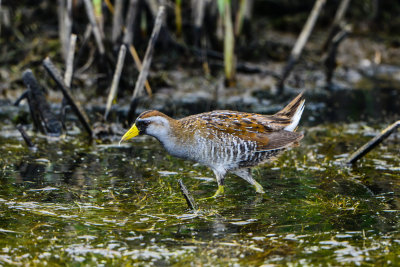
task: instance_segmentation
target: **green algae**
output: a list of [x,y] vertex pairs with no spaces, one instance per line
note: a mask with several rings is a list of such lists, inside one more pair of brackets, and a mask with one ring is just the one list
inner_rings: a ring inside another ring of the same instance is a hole
[[[399,142],[398,135],[387,140],[353,167],[344,165],[347,155],[367,141],[382,127],[370,128],[360,123],[323,125],[304,129],[306,136],[300,147],[289,150],[275,161],[254,169],[254,177],[265,187],[266,195],[259,195],[244,181],[232,175],[227,176],[225,196],[217,199],[199,200],[212,194],[217,189],[212,173],[208,168],[169,156],[155,140],[146,137],[134,139],[131,143],[122,146],[102,144],[88,145],[71,136],[61,140],[38,137],[34,139],[39,148],[32,152],[12,135],[0,138],[0,187],[0,265],[118,265],[247,265],[273,264],[282,265],[400,265],[400,195]],[[189,210],[179,188],[178,179],[182,179],[198,203],[199,210],[195,212]]]

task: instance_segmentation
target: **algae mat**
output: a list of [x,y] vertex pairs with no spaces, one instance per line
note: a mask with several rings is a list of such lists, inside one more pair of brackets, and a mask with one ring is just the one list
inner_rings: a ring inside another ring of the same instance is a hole
[[[257,195],[246,182],[232,175],[227,177],[226,194],[222,198],[200,201],[199,199],[212,195],[217,187],[210,170],[191,162],[179,160],[167,155],[160,145],[150,138],[139,138],[121,147],[111,144],[99,144],[87,145],[72,137],[61,140],[35,137],[39,150],[29,151],[16,133],[4,127],[0,139],[0,265],[67,265],[71,266],[92,265],[154,265],[158,266],[171,265],[277,265],[400,265],[400,162],[399,155],[400,143],[398,133],[387,140],[353,167],[342,164],[348,154],[370,139],[383,125],[370,128],[360,123],[323,125],[306,129],[305,138],[300,147],[287,151],[278,160],[254,169],[254,177],[265,187],[266,195]],[[199,212],[191,212],[179,190],[178,179],[182,179],[198,203]]]

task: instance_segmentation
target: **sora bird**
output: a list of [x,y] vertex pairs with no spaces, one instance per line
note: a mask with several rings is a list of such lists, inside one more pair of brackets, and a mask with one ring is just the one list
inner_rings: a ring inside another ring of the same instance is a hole
[[296,97],[285,108],[273,115],[266,115],[224,110],[218,110],[190,116],[176,120],[158,111],[153,110],[144,112],[138,116],[134,124],[123,136],[121,142],[130,139],[138,135],[145,134],[155,137],[171,155],[181,158],[195,161],[212,169],[215,174],[218,185],[218,189],[214,195],[216,197],[224,192],[224,179],[227,173],[231,172],[242,178],[254,186],[257,193],[264,193],[263,187],[252,177],[250,168],[266,162],[270,158],[276,156],[288,147],[299,142],[303,138],[303,134],[295,132],[304,108],[303,92]]

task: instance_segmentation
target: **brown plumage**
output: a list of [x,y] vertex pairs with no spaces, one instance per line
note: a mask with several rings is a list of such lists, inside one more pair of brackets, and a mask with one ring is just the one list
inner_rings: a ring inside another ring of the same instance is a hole
[[257,192],[264,193],[263,188],[251,176],[250,168],[265,162],[289,146],[295,144],[303,138],[303,134],[295,132],[304,108],[303,94],[301,93],[283,109],[274,115],[266,115],[224,110],[219,110],[190,116],[177,120],[173,119],[158,111],[147,111],[139,115],[131,129],[122,137],[121,141],[129,139],[139,134],[145,134],[156,137],[170,154],[178,157],[195,161],[210,167],[215,173],[219,187],[216,195],[223,193],[224,178],[227,172],[233,172],[255,186]]

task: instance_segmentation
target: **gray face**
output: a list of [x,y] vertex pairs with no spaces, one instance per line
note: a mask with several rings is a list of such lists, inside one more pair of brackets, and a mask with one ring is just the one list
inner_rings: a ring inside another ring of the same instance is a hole
[[168,135],[170,126],[168,120],[163,117],[159,116],[154,116],[152,117],[140,118],[140,117],[137,119],[135,123],[138,129],[140,134],[145,134],[156,137],[159,140]]

